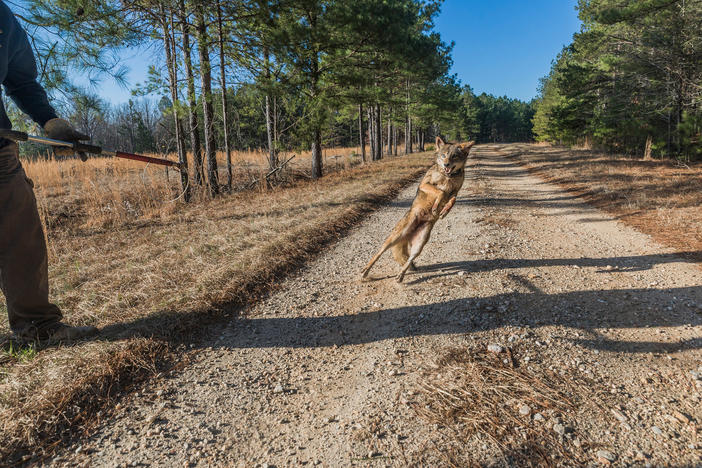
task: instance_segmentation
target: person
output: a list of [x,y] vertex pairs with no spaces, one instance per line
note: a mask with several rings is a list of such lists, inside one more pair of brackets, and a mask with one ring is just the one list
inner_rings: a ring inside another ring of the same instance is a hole
[[[75,327],[63,323],[61,309],[49,301],[47,248],[34,194],[32,181],[28,179],[20,162],[17,143],[6,139],[0,139],[0,286],[5,296],[10,328],[17,339],[24,342],[56,343],[76,340],[97,333],[96,327]],[[58,118],[55,111],[49,103],[47,94],[38,82],[36,64],[27,35],[7,5],[0,0],[0,78],[7,96],[11,98],[19,108],[41,126],[49,138],[75,142],[89,138],[74,129],[66,120]],[[4,100],[0,97],[0,129],[11,129],[11,124],[4,107]]]

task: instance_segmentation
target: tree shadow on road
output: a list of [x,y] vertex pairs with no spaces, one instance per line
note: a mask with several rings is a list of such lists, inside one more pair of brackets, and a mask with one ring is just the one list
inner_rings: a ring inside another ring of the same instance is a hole
[[[506,293],[478,300],[470,298],[336,316],[312,317],[260,317],[236,319],[234,335],[217,345],[224,348],[325,347],[354,345],[406,337],[470,333],[508,326],[531,328],[552,325],[558,325],[582,331],[585,337],[570,340],[579,346],[606,351],[637,353],[667,353],[702,348],[702,336],[673,342],[629,341],[612,341],[605,338],[595,330],[602,328],[641,328],[685,325],[702,326],[702,317],[694,312],[694,308],[671,298],[702,297],[702,287],[687,287],[666,290],[652,289],[597,290],[572,292],[561,294],[547,294],[536,291]],[[499,308],[506,303],[505,309]]]
[[[606,328],[641,329],[651,327],[702,326],[702,287],[603,289],[557,293],[547,293],[538,288],[530,278],[519,273],[522,268],[573,266],[573,275],[579,275],[577,268],[596,267],[603,274],[648,270],[655,265],[694,261],[684,259],[681,255],[700,255],[700,251],[679,254],[665,254],[603,258],[555,259],[497,259],[442,263],[421,267],[419,272],[411,274],[403,288],[411,288],[420,282],[437,282],[437,291],[444,287],[461,288],[466,293],[463,298],[402,307],[373,310],[334,316],[309,316],[301,309],[299,316],[277,317],[240,317],[241,305],[224,303],[217,310],[184,312],[167,311],[133,321],[105,327],[95,339],[113,341],[145,336],[158,338],[178,345],[213,346],[236,349],[286,347],[292,348],[346,346],[407,337],[454,334],[466,334],[509,326],[532,328],[555,325],[582,331],[581,338],[571,340],[579,346],[601,350],[636,353],[659,352],[665,353],[702,348],[702,335],[679,341],[613,341],[607,339],[596,330]],[[479,298],[471,294],[471,274],[503,269],[512,283],[510,292]],[[218,336],[226,326],[232,333],[215,344],[210,340],[198,339],[206,326]],[[376,281],[395,281],[389,278]]]
[[[532,328],[555,325],[581,331],[579,338],[565,338],[580,346],[604,351],[638,353],[667,353],[702,348],[702,335],[674,341],[661,337],[661,341],[612,341],[597,331],[604,328],[641,329],[652,327],[702,326],[702,287],[603,289],[549,293],[540,290],[531,279],[519,273],[519,269],[554,266],[600,267],[603,274],[647,270],[655,265],[687,261],[677,254],[650,255],[608,258],[556,259],[502,259],[445,263],[425,267],[415,274],[416,279],[403,287],[411,288],[413,283],[435,280],[442,283],[437,288],[463,288],[467,294],[464,298],[403,307],[375,310],[337,316],[245,317],[236,319],[232,334],[217,345],[225,348],[312,347],[347,346],[406,337],[453,334],[466,334],[509,326]],[[470,274],[496,269],[515,270],[507,274],[514,291],[483,298],[472,297],[469,293]],[[456,275],[460,271],[466,271],[465,275]]]
[[657,265],[673,263],[699,263],[695,259],[702,256],[702,251],[690,251],[665,254],[658,254],[635,256],[626,256],[595,258],[584,257],[580,258],[526,259],[505,259],[501,258],[469,261],[447,262],[420,266],[418,278],[409,281],[408,284],[416,284],[444,276],[454,275],[458,272],[472,273],[529,268],[550,267],[560,266],[571,267],[577,272],[578,268],[595,267],[602,268],[597,273],[628,272],[649,270]]

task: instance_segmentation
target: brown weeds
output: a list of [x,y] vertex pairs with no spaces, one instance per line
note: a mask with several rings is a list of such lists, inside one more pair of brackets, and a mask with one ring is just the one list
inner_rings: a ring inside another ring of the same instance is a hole
[[[528,367],[517,365],[511,351],[495,354],[483,350],[464,348],[449,350],[424,377],[420,384],[422,401],[414,407],[419,415],[440,428],[447,438],[440,454],[449,466],[578,466],[587,460],[586,449],[591,445],[577,429],[578,415],[585,412],[590,416],[605,415],[593,384],[571,373],[562,375],[532,361]],[[555,424],[560,424],[564,430],[563,436],[553,429]],[[520,413],[520,409],[528,409],[528,414]]]
[[[171,212],[182,194],[179,173],[172,169],[116,158],[92,157],[86,163],[76,159],[44,159],[23,162],[27,174],[34,182],[44,222],[49,228],[56,227],[63,229],[69,226],[90,227],[111,227],[139,219],[155,219]],[[233,191],[239,191],[248,187],[251,181],[259,179],[268,171],[267,153],[263,151],[233,151],[232,155],[233,173]],[[360,163],[357,148],[332,148],[324,151],[324,162],[328,172],[344,170]],[[310,152],[301,152],[276,179],[278,185],[293,182],[298,178],[306,176],[310,166]],[[220,151],[217,155],[220,183],[225,183],[227,178],[224,154]],[[191,186],[197,200],[207,199],[207,191],[197,186]],[[192,154],[188,154],[191,180],[193,176]],[[154,155],[175,160],[175,155]],[[290,156],[286,153],[280,153],[281,161]]]
[[[40,353],[34,361],[18,365],[2,384],[3,389],[0,416],[0,424],[3,446],[3,467],[24,463],[46,456],[61,438],[69,438],[77,434],[71,432],[79,428],[86,431],[100,422],[102,414],[99,410],[128,388],[156,374],[166,363],[169,356],[167,344],[145,339],[135,339],[128,342],[112,343],[86,343],[78,347],[63,349],[61,353]],[[20,445],[33,448],[30,452],[12,454],[8,449]],[[58,381],[63,382],[63,388],[56,388]]]

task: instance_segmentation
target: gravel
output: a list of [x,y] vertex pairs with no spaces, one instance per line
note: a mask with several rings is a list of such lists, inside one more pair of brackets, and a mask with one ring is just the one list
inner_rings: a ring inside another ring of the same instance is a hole
[[[444,447],[445,433],[420,419],[413,408],[418,394],[417,380],[447,349],[469,346],[510,357],[503,343],[529,350],[526,356],[514,356],[513,363],[526,369],[537,363],[560,376],[580,373],[592,380],[591,396],[613,403],[604,409],[612,424],[597,424],[584,412],[574,421],[559,420],[556,412],[539,409],[530,428],[552,431],[584,447],[627,447],[628,453],[590,453],[593,464],[599,458],[623,467],[643,463],[634,459],[637,453],[651,454],[645,464],[691,466],[699,463],[701,451],[689,448],[702,418],[700,381],[702,321],[699,311],[684,304],[702,304],[702,274],[697,266],[675,256],[646,236],[579,201],[574,195],[539,180],[483,145],[469,168],[466,183],[452,212],[436,225],[417,265],[400,286],[392,279],[398,268],[388,253],[376,264],[369,281],[359,281],[358,273],[411,203],[417,186],[406,188],[395,201],[372,215],[295,274],[277,284],[275,291],[235,319],[212,329],[211,337],[192,345],[188,365],[120,399],[118,411],[98,423],[91,435],[62,450],[46,466],[116,466],[133,460],[148,466],[351,466],[375,453],[375,462],[388,466],[442,466],[446,459],[426,447]],[[478,441],[467,441],[459,449],[478,454],[500,466],[501,455]],[[533,410],[523,401],[509,403],[525,417]],[[684,424],[675,412],[690,416]],[[157,413],[149,427],[143,426]]]
[[558,423],[553,425],[553,431],[557,433],[557,434],[561,436],[565,435],[566,431],[565,427],[562,424]]

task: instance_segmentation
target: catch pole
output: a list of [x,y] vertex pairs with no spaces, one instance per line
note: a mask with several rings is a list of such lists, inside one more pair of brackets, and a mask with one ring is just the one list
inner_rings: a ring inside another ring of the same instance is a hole
[[179,170],[183,170],[182,166],[180,162],[138,154],[103,149],[102,147],[78,142],[70,142],[33,135],[23,132],[6,129],[0,129],[0,137],[18,142],[30,141],[51,146],[69,148],[76,152],[81,152],[133,160],[160,165],[174,167]]

